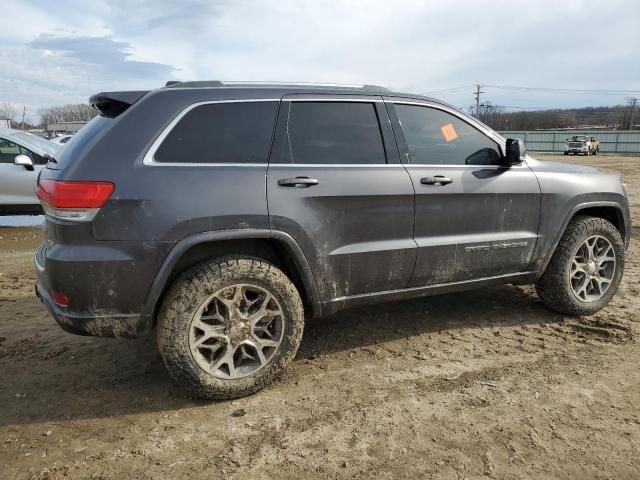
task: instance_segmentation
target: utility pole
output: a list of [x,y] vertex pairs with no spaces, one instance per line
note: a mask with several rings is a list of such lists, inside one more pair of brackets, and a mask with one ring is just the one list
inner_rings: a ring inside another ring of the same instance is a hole
[[638,98],[632,98],[631,101],[631,112],[630,121],[629,130],[632,130],[633,128],[634,117],[635,109],[636,105],[638,101]]
[[21,129],[24,130],[24,126],[26,111],[26,106],[23,106],[22,119],[21,125]]
[[480,118],[479,112],[480,104],[480,94],[484,93],[486,92],[481,91],[481,85],[477,83],[476,88],[475,98],[476,100],[476,118]]

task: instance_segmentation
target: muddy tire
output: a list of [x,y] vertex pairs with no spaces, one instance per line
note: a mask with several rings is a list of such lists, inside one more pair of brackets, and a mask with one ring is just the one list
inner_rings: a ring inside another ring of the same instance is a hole
[[170,375],[177,385],[193,396],[214,399],[230,399],[253,394],[271,383],[283,373],[287,365],[295,356],[302,338],[304,317],[302,301],[296,288],[281,270],[262,260],[245,257],[225,257],[201,263],[182,274],[170,287],[159,312],[157,334],[159,350]]
[[563,314],[577,316],[593,314],[607,305],[616,292],[622,278],[624,266],[624,244],[620,233],[615,226],[608,221],[600,218],[584,216],[577,216],[568,225],[544,273],[536,285],[537,293],[546,307]]

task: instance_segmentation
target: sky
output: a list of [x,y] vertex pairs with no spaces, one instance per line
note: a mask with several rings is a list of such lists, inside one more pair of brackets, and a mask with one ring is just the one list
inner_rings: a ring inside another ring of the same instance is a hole
[[[531,109],[625,104],[630,96],[640,97],[640,1],[530,0],[403,1],[209,0],[56,0],[4,0],[3,5],[4,20],[0,35],[0,102],[12,102],[20,112],[26,106],[28,120],[37,121],[40,108],[86,101],[91,94],[102,91],[160,88],[167,80],[208,80],[289,81],[379,85],[406,92],[429,94],[462,108],[474,104],[474,84],[484,85],[481,99],[499,105]],[[591,91],[558,93],[498,88],[508,86]]]

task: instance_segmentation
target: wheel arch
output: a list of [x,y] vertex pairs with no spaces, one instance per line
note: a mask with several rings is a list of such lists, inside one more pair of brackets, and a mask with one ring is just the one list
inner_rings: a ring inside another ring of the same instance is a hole
[[546,254],[544,261],[541,266],[540,275],[544,272],[554,253],[571,220],[577,216],[590,216],[604,219],[610,222],[617,228],[621,235],[626,246],[628,245],[630,232],[628,230],[628,220],[622,205],[617,202],[611,201],[595,201],[577,204],[566,217],[554,240],[552,246]]
[[204,260],[225,255],[244,255],[263,259],[277,266],[289,277],[299,291],[305,307],[313,317],[319,317],[321,313],[317,288],[309,265],[301,249],[291,236],[283,232],[260,229],[241,229],[198,233],[185,238],[176,244],[170,252],[157,273],[146,297],[142,314],[155,324],[157,311],[168,288],[177,276],[192,266]]

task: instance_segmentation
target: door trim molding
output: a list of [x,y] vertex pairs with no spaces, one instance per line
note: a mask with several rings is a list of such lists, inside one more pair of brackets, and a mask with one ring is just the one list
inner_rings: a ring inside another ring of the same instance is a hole
[[504,274],[474,279],[415,287],[346,296],[335,298],[323,303],[322,314],[326,315],[334,313],[344,308],[367,304],[408,299],[474,289],[479,287],[506,284],[510,283],[517,284],[526,284],[534,282],[538,276],[535,270],[515,273]]

